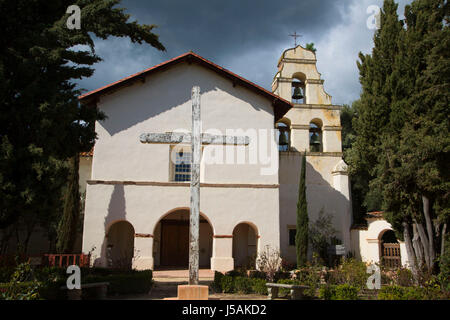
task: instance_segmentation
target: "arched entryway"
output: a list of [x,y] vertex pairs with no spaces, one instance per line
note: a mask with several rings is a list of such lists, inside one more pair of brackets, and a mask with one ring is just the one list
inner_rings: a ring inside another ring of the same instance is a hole
[[132,262],[134,254],[134,240],[135,232],[133,227],[130,222],[124,221],[117,221],[110,226],[107,233],[107,266],[111,268],[126,269],[132,269]]
[[380,261],[382,265],[388,268],[397,268],[401,266],[401,262],[400,245],[393,230],[388,229],[383,231],[379,235],[379,243]]
[[[189,209],[178,209],[164,216],[156,225],[154,233],[154,248],[153,252],[155,267],[164,268],[187,268],[189,261]],[[202,268],[210,268],[210,262],[212,254],[212,243],[213,231],[210,224],[202,213],[200,217],[199,240],[199,266]]]
[[257,246],[258,234],[256,227],[248,223],[240,223],[234,228],[233,233],[233,251],[234,267],[243,267],[254,268],[257,250]]

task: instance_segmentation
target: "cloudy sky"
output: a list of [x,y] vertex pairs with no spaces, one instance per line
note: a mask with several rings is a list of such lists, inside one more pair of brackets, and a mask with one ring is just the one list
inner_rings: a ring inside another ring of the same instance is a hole
[[[79,81],[80,87],[92,90],[182,54],[190,50],[269,90],[274,75],[277,69],[276,64],[283,51],[294,46],[294,40],[289,35],[295,32],[303,36],[297,41],[303,45],[312,41],[317,49],[318,69],[325,81],[325,89],[333,98],[333,104],[349,104],[359,97],[360,89],[358,70],[356,64],[359,52],[370,53],[373,43],[374,31],[366,27],[371,14],[366,12],[371,5],[382,7],[383,0],[193,0],[189,1],[181,0],[122,0],[122,6],[126,8],[132,19],[144,24],[154,24],[158,26],[155,30],[167,51],[161,52],[147,45],[137,45],[124,38],[113,38],[95,41],[96,51],[104,60],[94,66],[96,70],[93,77]],[[403,16],[404,6],[412,0],[396,0],[399,4],[399,15]]]

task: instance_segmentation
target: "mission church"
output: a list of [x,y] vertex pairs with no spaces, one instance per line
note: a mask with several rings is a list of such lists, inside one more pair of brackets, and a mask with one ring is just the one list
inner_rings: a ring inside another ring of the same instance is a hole
[[[108,117],[96,123],[97,140],[93,151],[82,155],[80,162],[80,187],[86,192],[82,252],[91,252],[94,264],[102,267],[131,266],[140,270],[169,267],[187,267],[189,248],[190,163],[192,154],[189,146],[166,143],[142,144],[139,138],[143,133],[191,132],[191,91],[194,86],[200,87],[202,132],[225,134],[230,131],[236,135],[251,136],[248,145],[203,145],[200,169],[200,224],[199,259],[200,267],[220,271],[227,271],[251,264],[257,254],[268,246],[279,251],[282,258],[291,263],[296,261],[295,237],[296,213],[302,154],[306,151],[306,188],[309,220],[312,224],[322,213],[331,216],[336,235],[347,252],[368,261],[379,262],[383,233],[392,231],[391,226],[379,215],[368,216],[368,227],[356,228],[352,225],[352,211],[347,166],[342,158],[340,112],[341,106],[333,105],[331,96],[325,92],[322,79],[316,67],[315,52],[297,46],[283,52],[278,62],[278,70],[273,79],[271,92],[192,52],[187,53],[104,87],[80,96],[81,103],[96,105]],[[406,264],[404,245],[400,243],[401,259]],[[255,149],[258,161],[248,161]],[[238,150],[244,150],[244,156],[239,161]],[[217,161],[208,161],[212,156]]]

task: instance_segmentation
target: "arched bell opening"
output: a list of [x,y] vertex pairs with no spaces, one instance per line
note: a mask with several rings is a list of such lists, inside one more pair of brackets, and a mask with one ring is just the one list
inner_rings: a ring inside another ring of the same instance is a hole
[[290,150],[291,140],[291,136],[290,123],[287,119],[283,119],[276,123],[277,135],[277,139],[280,153],[281,152],[285,152]]
[[323,152],[323,148],[322,129],[322,121],[319,119],[315,119],[310,122],[309,129],[309,135],[310,143],[309,141],[310,148],[310,152]]

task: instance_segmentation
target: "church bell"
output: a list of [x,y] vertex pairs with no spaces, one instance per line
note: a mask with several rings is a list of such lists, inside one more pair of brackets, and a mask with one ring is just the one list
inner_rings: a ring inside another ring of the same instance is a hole
[[300,87],[295,87],[294,90],[294,92],[292,97],[293,99],[298,100],[303,99],[304,95],[303,97],[302,91]]
[[279,141],[279,145],[282,146],[288,145],[288,143],[287,132],[280,132]]
[[311,151],[314,152],[318,152],[320,151],[320,147],[321,143],[319,136],[317,133],[316,133],[312,135],[310,141]]

